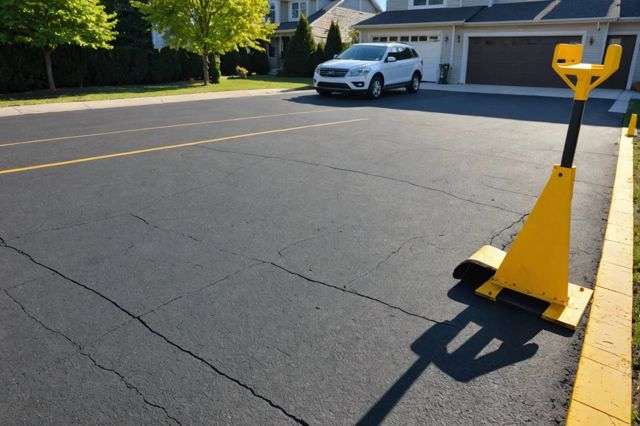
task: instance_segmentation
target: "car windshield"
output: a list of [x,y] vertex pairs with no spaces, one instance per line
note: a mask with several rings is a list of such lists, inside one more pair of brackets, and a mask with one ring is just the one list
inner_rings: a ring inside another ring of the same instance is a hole
[[356,60],[371,61],[378,61],[382,60],[386,51],[386,46],[366,45],[355,45],[342,52],[338,57],[338,59]]

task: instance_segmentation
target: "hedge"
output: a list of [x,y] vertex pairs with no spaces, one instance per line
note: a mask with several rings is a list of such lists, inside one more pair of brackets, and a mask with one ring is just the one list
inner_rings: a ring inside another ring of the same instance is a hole
[[[201,57],[182,50],[167,49],[157,50],[134,47],[116,47],[111,50],[99,50],[85,49],[73,46],[64,46],[55,50],[52,57],[54,76],[58,87],[72,87],[159,83],[163,83],[202,78]],[[42,51],[17,45],[2,45],[0,49],[0,93],[7,93],[43,89],[48,88]],[[212,74],[216,72],[212,69]]]

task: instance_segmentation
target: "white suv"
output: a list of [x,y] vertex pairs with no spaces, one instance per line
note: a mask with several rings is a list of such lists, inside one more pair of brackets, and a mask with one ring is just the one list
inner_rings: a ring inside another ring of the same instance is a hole
[[313,84],[317,92],[321,95],[328,95],[334,92],[365,92],[372,100],[380,97],[384,89],[406,87],[408,92],[413,93],[418,91],[423,73],[423,63],[416,51],[409,45],[397,43],[363,43],[353,45],[332,60],[319,64],[314,73]]

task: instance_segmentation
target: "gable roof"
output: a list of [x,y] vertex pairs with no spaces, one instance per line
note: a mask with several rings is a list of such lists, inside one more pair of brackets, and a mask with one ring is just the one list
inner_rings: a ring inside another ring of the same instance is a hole
[[474,6],[470,7],[446,8],[422,9],[389,11],[376,15],[357,24],[357,26],[387,25],[392,24],[409,24],[432,23],[455,22],[463,22],[470,18],[484,8],[484,6]]
[[[309,24],[311,24],[318,19],[334,8],[340,5],[345,0],[334,0],[325,7],[315,12],[307,17]],[[295,30],[297,27],[298,21],[289,21],[285,22],[281,22],[278,27],[276,31],[291,30]],[[378,12],[380,12],[380,8],[376,1],[371,0],[371,3]]]
[[551,11],[542,18],[543,20],[560,19],[600,18],[604,18],[607,17],[613,2],[612,0],[561,0]]
[[490,7],[486,7],[466,22],[491,22],[514,21],[522,21],[531,20],[543,11],[553,0],[545,0],[543,1],[522,2],[514,3],[503,3],[495,4]]

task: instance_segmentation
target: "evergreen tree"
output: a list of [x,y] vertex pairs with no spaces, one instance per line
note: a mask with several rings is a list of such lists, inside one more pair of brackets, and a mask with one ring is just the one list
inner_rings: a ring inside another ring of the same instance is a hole
[[334,56],[342,52],[342,41],[340,32],[340,28],[336,22],[332,21],[327,37],[325,48],[325,56],[328,60],[334,58]]
[[313,55],[315,50],[315,44],[307,18],[303,14],[299,19],[295,34],[290,41],[285,55],[284,68],[285,73],[292,76],[312,76],[314,69]]
[[317,43],[315,51],[313,55],[313,59],[314,69],[321,63],[325,61],[325,52],[324,45],[320,43]]
[[102,0],[108,13],[116,12],[118,20],[115,28],[118,34],[113,43],[114,46],[124,46],[129,47],[152,48],[151,26],[137,9],[131,6],[129,0]]

